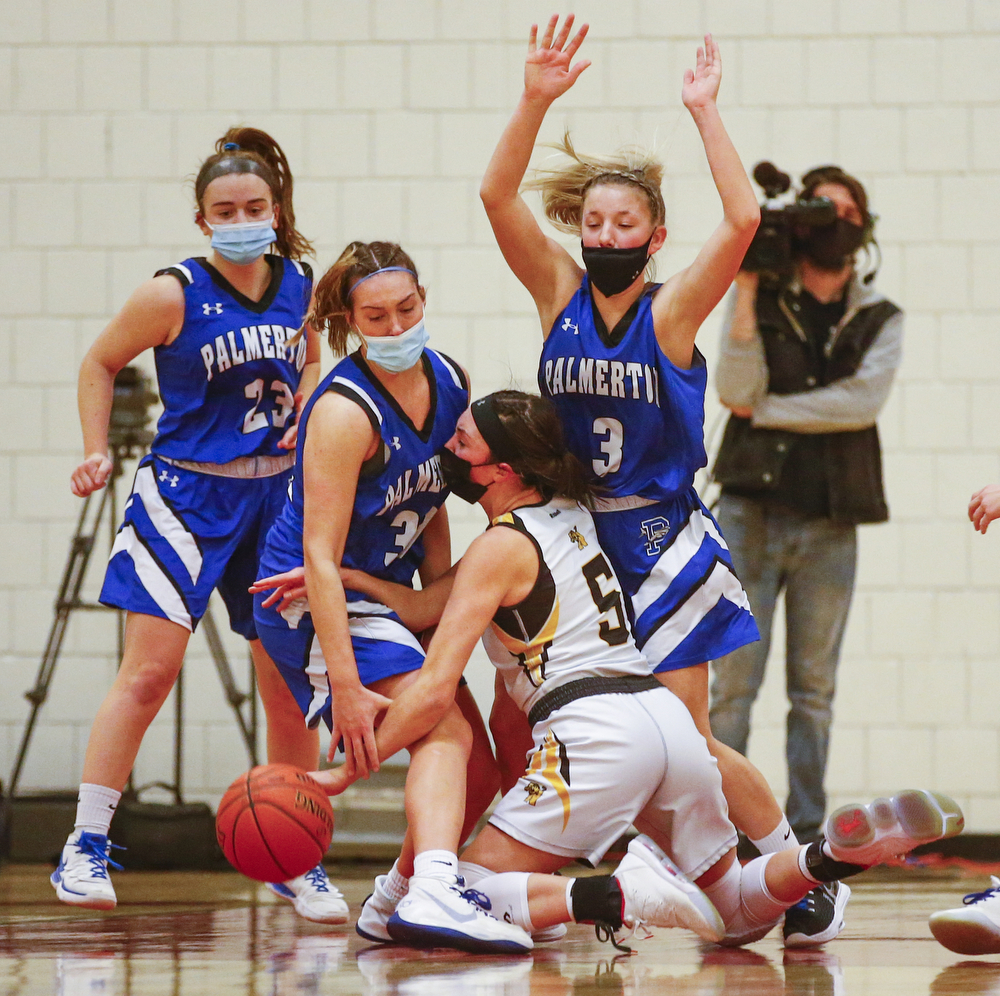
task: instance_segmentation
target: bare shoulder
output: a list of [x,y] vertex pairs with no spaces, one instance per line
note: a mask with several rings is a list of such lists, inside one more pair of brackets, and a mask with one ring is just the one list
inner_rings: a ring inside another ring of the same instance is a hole
[[334,391],[327,390],[315,401],[310,418],[310,432],[318,427],[322,430],[363,434],[370,438],[373,431],[367,414],[358,403],[345,396]]

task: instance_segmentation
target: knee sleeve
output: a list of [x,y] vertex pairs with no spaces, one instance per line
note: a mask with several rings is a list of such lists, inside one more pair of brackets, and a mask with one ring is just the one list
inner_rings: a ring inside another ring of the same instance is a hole
[[726,927],[726,934],[721,943],[728,946],[737,946],[758,940],[771,931],[788,906],[777,900],[769,893],[765,881],[765,872],[771,856],[765,855],[752,861],[742,868],[736,861],[721,879],[704,890],[721,915]]
[[499,874],[491,874],[475,883],[474,888],[489,898],[491,905],[490,913],[498,919],[518,925],[530,933],[534,928],[530,918],[528,895],[528,887],[529,873],[507,872]]
[[468,887],[475,886],[478,882],[487,877],[492,876],[496,873],[486,867],[467,861],[459,859],[458,866],[459,872]]

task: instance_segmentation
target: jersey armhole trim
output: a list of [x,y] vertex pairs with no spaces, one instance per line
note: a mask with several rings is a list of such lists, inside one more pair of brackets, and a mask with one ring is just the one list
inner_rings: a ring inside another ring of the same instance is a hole
[[368,479],[377,476],[385,467],[388,461],[387,447],[381,435],[382,415],[366,393],[352,382],[337,376],[331,383],[328,390],[344,397],[358,405],[366,414],[373,430],[381,444],[373,455],[362,463],[360,470],[360,477]]
[[437,350],[428,350],[435,354],[442,362],[448,370],[454,383],[468,394],[470,393],[470,385],[465,373],[459,364],[450,357],[443,353]]
[[193,276],[189,268],[183,264],[179,263],[158,270],[154,273],[154,277],[165,275],[172,276],[178,280],[182,288],[186,288],[193,283]]

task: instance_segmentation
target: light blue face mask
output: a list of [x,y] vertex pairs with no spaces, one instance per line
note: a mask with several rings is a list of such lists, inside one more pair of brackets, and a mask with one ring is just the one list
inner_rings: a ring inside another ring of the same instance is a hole
[[213,226],[209,225],[212,231],[211,246],[222,258],[236,265],[246,265],[257,260],[276,239],[276,232],[272,226],[273,217],[262,221],[257,221]]
[[400,373],[411,368],[418,362],[429,339],[422,317],[417,324],[399,335],[391,335],[375,337],[361,336],[366,346],[366,357],[368,361],[375,364],[392,373]]

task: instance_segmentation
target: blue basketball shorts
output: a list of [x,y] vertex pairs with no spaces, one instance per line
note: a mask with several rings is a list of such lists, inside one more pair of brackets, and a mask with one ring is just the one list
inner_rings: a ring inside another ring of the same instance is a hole
[[149,455],[141,461],[124,512],[124,519],[115,539],[100,597],[102,604],[171,620],[193,632],[207,608],[212,590],[217,588],[226,605],[232,630],[250,640],[257,638],[249,586],[254,582],[268,529],[285,504],[290,473],[285,472],[269,477],[245,479],[214,476],[180,468]]
[[599,539],[617,574],[627,598],[630,619],[637,646],[656,672],[677,670],[709,661],[760,638],[746,594],[734,571],[728,547],[712,516],[693,489],[678,497],[638,508],[593,513]]
[[[325,659],[313,626],[307,599],[299,599],[282,614],[261,605],[269,593],[254,595],[255,621],[264,648],[273,660],[299,705],[308,727],[316,728],[321,720],[332,728],[331,695]],[[416,636],[410,632],[390,609],[376,602],[348,602],[348,621],[353,650],[361,683],[367,687],[384,678],[417,670],[422,666],[425,654]]]

